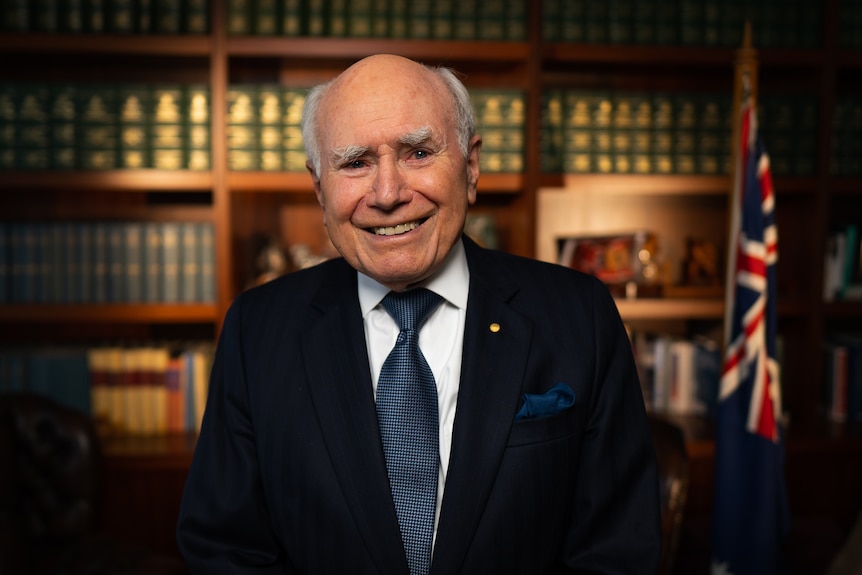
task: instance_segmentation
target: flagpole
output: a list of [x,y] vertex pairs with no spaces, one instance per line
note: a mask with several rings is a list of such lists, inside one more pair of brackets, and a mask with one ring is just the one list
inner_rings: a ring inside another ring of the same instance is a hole
[[725,303],[723,336],[725,353],[730,342],[733,311],[732,306],[734,299],[736,280],[734,273],[736,266],[736,235],[740,228],[742,189],[745,167],[742,163],[742,149],[740,144],[741,132],[741,120],[743,109],[746,104],[755,105],[757,95],[758,63],[757,52],[752,46],[751,22],[746,20],[742,45],[736,52],[734,64],[735,72],[732,111],[732,183],[728,218],[727,251],[727,262],[725,284]]

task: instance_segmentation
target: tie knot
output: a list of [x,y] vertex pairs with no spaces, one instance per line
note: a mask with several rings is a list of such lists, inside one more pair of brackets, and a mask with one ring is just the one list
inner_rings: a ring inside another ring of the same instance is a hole
[[424,288],[419,288],[403,292],[390,292],[384,297],[382,304],[387,311],[395,320],[401,331],[419,331],[427,318],[437,307],[441,303],[442,299],[439,295]]

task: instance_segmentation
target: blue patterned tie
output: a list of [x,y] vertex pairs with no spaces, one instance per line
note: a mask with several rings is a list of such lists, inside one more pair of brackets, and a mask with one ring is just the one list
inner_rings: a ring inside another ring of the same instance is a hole
[[400,332],[395,345],[383,365],[378,381],[376,405],[390,484],[411,575],[426,575],[430,568],[438,477],[439,441],[437,390],[433,375],[419,347],[418,340],[420,330],[426,319],[442,300],[439,295],[421,288],[405,292],[390,292],[383,300],[383,306],[399,325]]

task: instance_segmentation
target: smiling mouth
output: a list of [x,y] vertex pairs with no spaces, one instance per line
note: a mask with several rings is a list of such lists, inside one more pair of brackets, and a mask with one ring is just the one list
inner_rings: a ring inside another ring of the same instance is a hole
[[370,228],[370,231],[379,236],[392,236],[404,234],[415,229],[421,225],[425,220],[423,219],[405,223],[394,226],[376,227]]

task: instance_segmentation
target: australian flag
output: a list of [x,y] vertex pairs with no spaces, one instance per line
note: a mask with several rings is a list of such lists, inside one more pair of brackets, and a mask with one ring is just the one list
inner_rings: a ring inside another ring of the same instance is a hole
[[775,199],[767,155],[758,133],[754,107],[750,103],[742,109],[737,175],[732,206],[728,264],[728,288],[725,323],[725,348],[716,420],[715,490],[712,575],[769,575],[787,573],[781,544],[790,525],[784,478],[784,445],[779,368],[776,351],[776,290],[777,230],[775,218]]

